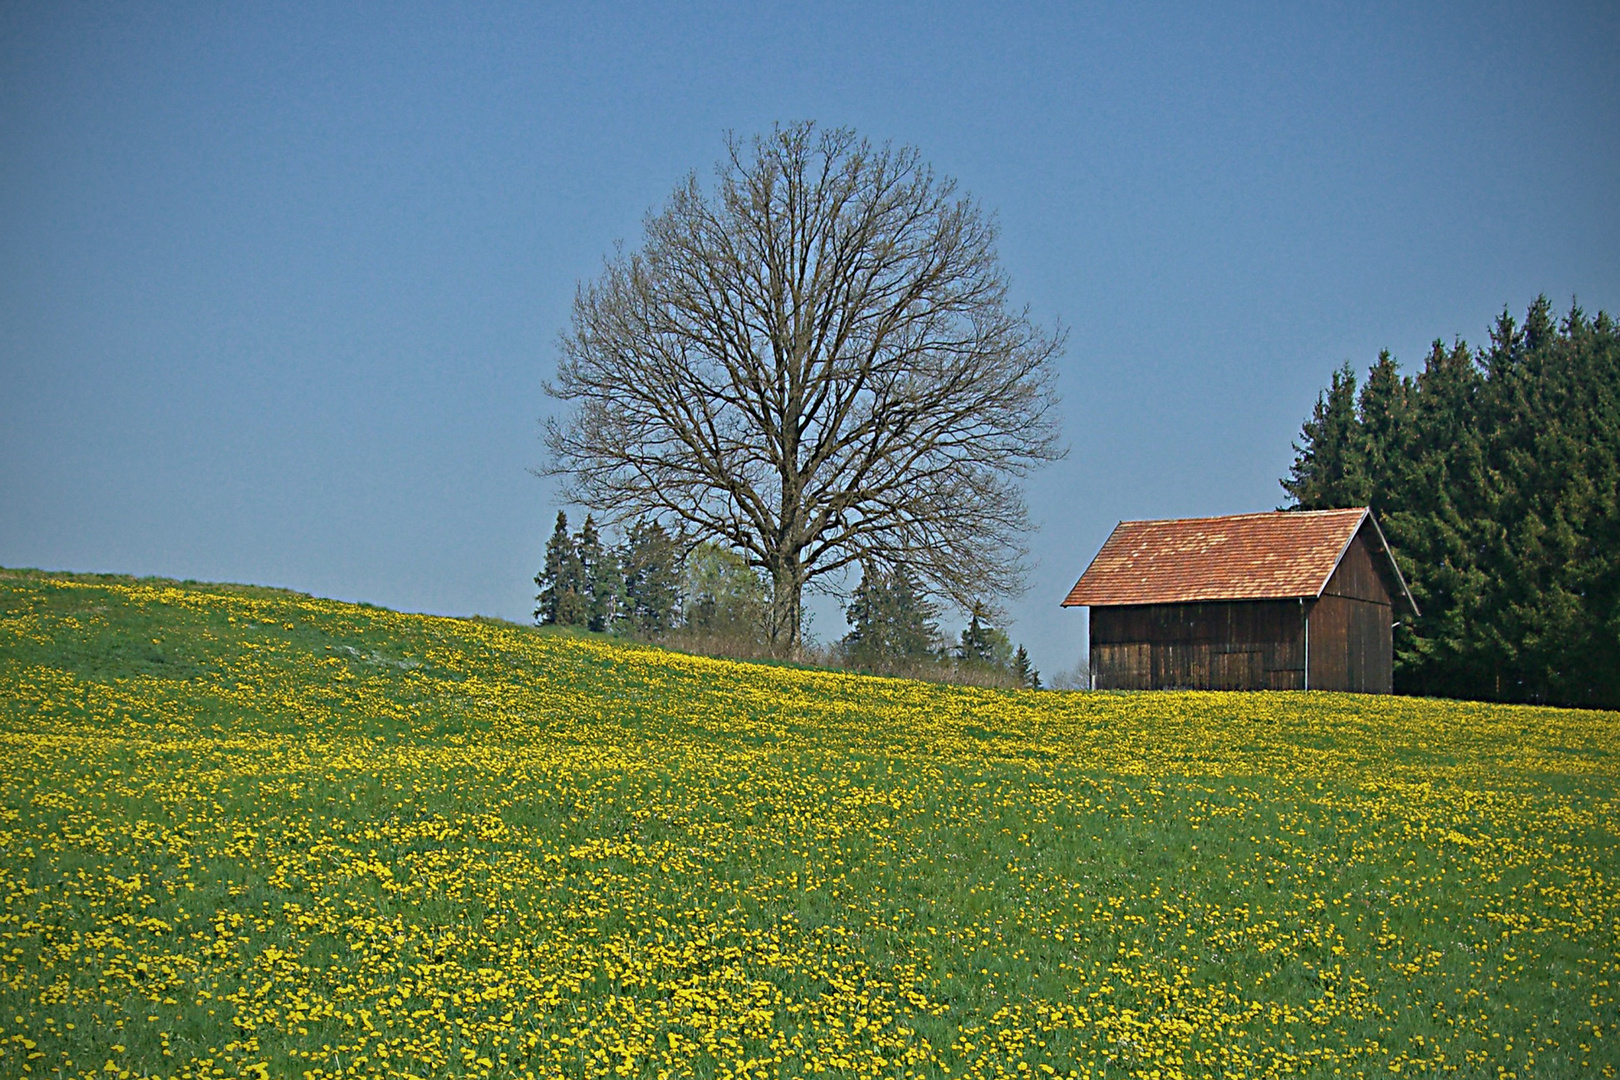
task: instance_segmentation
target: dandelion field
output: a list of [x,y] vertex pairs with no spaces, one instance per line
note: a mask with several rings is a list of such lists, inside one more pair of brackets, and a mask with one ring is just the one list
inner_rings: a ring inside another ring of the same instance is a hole
[[713,660],[485,621],[414,616],[260,589],[0,571],[0,1076],[908,1077],[1614,1076],[1620,1051],[1620,846],[1615,843],[1620,714],[1322,694],[1105,694],[993,691]]

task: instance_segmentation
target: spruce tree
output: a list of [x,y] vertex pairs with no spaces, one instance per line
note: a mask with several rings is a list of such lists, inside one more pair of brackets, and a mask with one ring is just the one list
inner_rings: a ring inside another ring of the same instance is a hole
[[[1408,451],[1406,441],[1410,436],[1411,384],[1399,374],[1398,366],[1388,350],[1383,350],[1369,371],[1356,401],[1353,456],[1356,460],[1360,486],[1354,491],[1341,489],[1334,495],[1351,500],[1343,505],[1369,505],[1382,518],[1389,508],[1389,492],[1401,488]],[[1353,496],[1363,494],[1366,498],[1359,500]]]
[[1040,673],[1033,667],[1031,659],[1024,645],[1020,642],[1012,659],[1012,671],[1017,682],[1020,687],[1031,689],[1041,689]]
[[1356,412],[1356,377],[1347,361],[1341,368],[1333,373],[1329,388],[1318,397],[1311,420],[1305,423],[1302,430],[1303,445],[1295,443],[1296,458],[1290,470],[1290,477],[1281,483],[1300,509],[1313,510],[1365,505],[1367,484],[1362,460]]
[[619,559],[622,572],[627,619],[637,633],[648,636],[657,636],[673,628],[680,608],[680,588],[682,565],[678,543],[659,522],[642,519],[629,528]]
[[1479,401],[1484,378],[1469,347],[1461,340],[1448,347],[1436,340],[1415,385],[1409,480],[1400,498],[1402,517],[1391,523],[1395,534],[1390,538],[1411,565],[1411,586],[1424,618],[1397,642],[1396,675],[1399,681],[1420,692],[1458,697],[1492,695],[1491,681],[1499,672],[1503,657],[1482,653],[1480,637],[1491,630],[1479,621],[1486,605],[1490,571],[1480,561],[1500,527],[1490,512]]
[[977,603],[971,607],[969,626],[962,631],[957,651],[957,659],[967,667],[1000,671],[1010,670],[1013,658],[1013,651],[1010,640],[1005,633],[987,622],[985,609]]
[[592,631],[603,632],[613,630],[620,615],[622,579],[616,554],[604,546],[592,515],[588,514],[574,542],[582,572],[580,595],[584,606],[580,622]]
[[539,590],[534,616],[537,622],[546,625],[578,625],[584,622],[584,605],[582,595],[585,573],[574,539],[569,533],[566,513],[559,510],[553,534],[546,546],[544,567],[534,580]]
[[875,671],[900,671],[934,659],[939,649],[936,606],[919,592],[917,585],[903,567],[886,573],[867,568],[846,611],[846,618],[851,628],[841,643],[846,660],[857,667]]
[[1559,325],[1544,298],[1531,307],[1520,329],[1505,315],[1499,320],[1484,361],[1489,378],[1482,400],[1493,433],[1488,460],[1496,518],[1502,525],[1498,547],[1489,553],[1498,569],[1487,615],[1501,639],[1490,642],[1506,660],[1501,670],[1512,681],[1497,697],[1579,704],[1620,703],[1620,520],[1615,506],[1620,477],[1620,350],[1604,315],[1594,322],[1575,305]]

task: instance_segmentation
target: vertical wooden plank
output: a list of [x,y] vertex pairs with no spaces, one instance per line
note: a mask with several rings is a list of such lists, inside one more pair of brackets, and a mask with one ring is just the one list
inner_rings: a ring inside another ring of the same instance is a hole
[[1311,608],[1309,616],[1309,667],[1307,684],[1312,690],[1341,691],[1349,689],[1348,666],[1349,602],[1338,596],[1324,595]]
[[1393,606],[1379,606],[1380,619],[1377,629],[1377,657],[1378,663],[1376,684],[1371,692],[1385,694],[1393,694]]

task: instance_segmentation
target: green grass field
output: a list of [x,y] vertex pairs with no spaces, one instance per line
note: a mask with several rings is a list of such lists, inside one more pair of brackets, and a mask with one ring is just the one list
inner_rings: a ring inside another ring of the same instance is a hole
[[697,658],[504,624],[406,615],[261,589],[0,571],[0,1076],[980,1077],[1613,1076],[1620,1056],[1620,847],[1615,843],[1620,714],[1319,694],[1111,694],[989,691]]

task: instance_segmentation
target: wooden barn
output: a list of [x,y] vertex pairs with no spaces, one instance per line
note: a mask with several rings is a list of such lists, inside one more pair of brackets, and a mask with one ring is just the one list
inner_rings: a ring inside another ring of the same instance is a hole
[[1091,685],[1098,689],[1312,689],[1389,694],[1392,688],[1393,625],[1418,612],[1393,556],[1369,508],[1303,512],[1269,512],[1209,518],[1120,522],[1062,605],[1089,607]]

